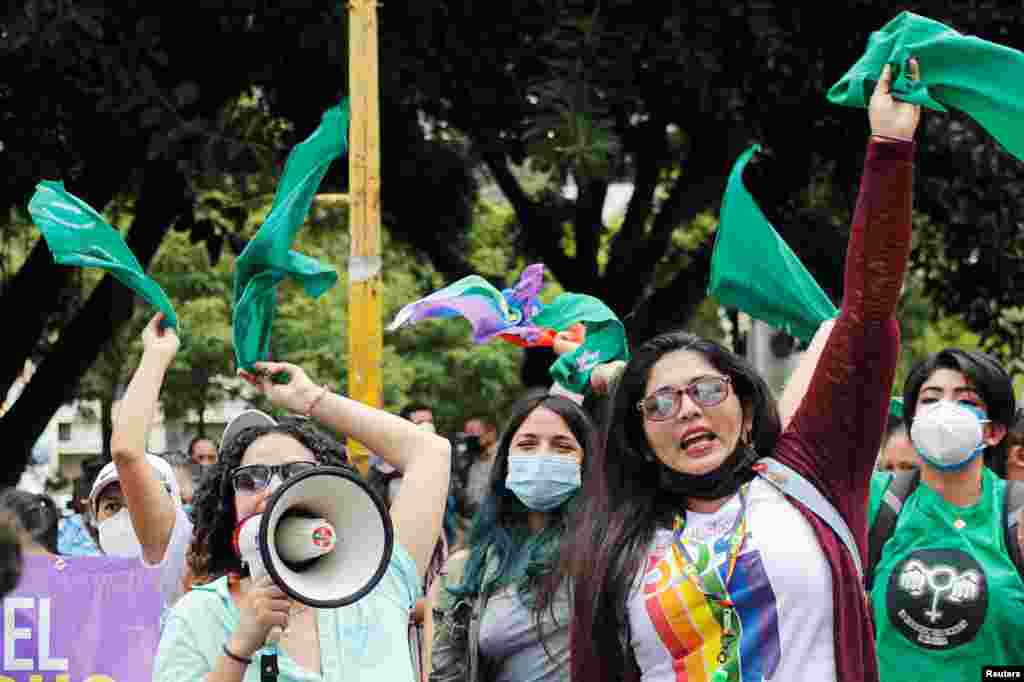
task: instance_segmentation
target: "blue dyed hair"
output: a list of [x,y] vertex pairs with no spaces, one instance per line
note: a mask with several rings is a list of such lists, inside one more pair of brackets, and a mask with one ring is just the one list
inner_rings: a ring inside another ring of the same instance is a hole
[[[521,399],[512,407],[512,415],[502,433],[492,469],[488,491],[475,518],[469,537],[470,553],[461,584],[449,587],[449,591],[456,596],[475,596],[483,592],[490,593],[508,585],[516,585],[525,601],[538,612],[549,604],[560,583],[560,573],[557,569],[560,543],[579,493],[551,512],[552,519],[540,534],[532,535],[527,525],[528,509],[505,485],[508,469],[508,458],[512,439],[528,416],[541,407],[551,410],[562,418],[582,448],[584,473],[588,461],[598,446],[597,429],[581,406],[563,397],[544,395]],[[499,567],[496,575],[484,584],[487,553],[493,548]],[[527,559],[516,561],[524,550]]]

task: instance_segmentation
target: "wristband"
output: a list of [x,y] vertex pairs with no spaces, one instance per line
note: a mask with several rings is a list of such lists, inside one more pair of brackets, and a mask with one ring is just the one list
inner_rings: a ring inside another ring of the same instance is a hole
[[243,657],[236,654],[231,651],[226,642],[222,647],[225,655],[231,659],[235,661],[249,666],[254,661],[250,658]]
[[315,398],[311,401],[309,405],[305,411],[305,416],[310,417],[312,416],[312,412],[319,403],[328,392],[328,387],[325,383],[321,388],[321,390]]

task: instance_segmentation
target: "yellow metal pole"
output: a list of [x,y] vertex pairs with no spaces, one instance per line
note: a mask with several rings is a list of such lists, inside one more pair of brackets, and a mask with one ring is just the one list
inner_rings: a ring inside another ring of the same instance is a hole
[[[350,397],[376,407],[381,407],[382,382],[381,378],[382,338],[380,222],[378,43],[377,0],[349,0],[349,95],[350,99],[349,192],[351,242],[349,264],[348,391]],[[350,442],[350,453],[356,466],[365,473],[368,465],[367,449],[362,444]]]

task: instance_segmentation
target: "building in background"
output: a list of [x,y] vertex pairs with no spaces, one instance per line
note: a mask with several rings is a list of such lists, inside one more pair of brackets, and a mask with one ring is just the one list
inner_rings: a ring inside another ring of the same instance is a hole
[[[87,460],[103,453],[102,423],[99,417],[101,407],[99,401],[76,401],[60,407],[33,448],[33,454],[18,487],[33,492],[47,492],[52,495],[62,510],[70,495],[72,482],[82,474],[82,465]],[[199,415],[192,410],[183,420],[167,421],[159,409],[149,434],[147,451],[158,454],[174,450],[185,451],[191,439],[199,433]],[[236,415],[251,406],[245,400],[234,400],[208,407],[204,413],[204,435],[217,442],[227,423]],[[0,408],[0,416],[15,402],[34,372],[34,367],[29,363],[19,379],[13,384]]]

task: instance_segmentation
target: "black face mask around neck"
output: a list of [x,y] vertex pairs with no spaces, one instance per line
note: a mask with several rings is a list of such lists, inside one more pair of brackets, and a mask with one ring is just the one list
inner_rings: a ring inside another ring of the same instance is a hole
[[756,474],[752,467],[758,456],[752,445],[740,444],[715,470],[699,475],[686,474],[672,469],[658,459],[656,464],[659,471],[659,485],[662,490],[681,496],[707,500],[723,498],[736,493],[743,484],[753,479]]

